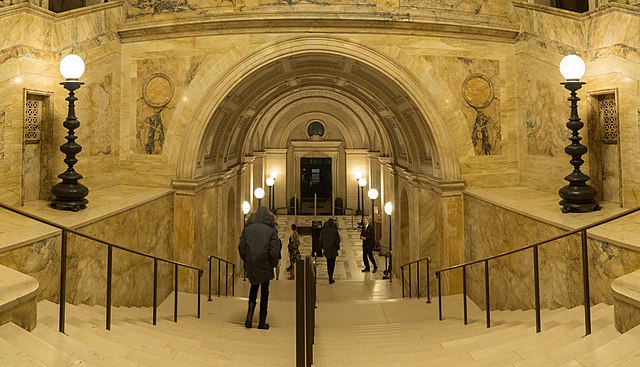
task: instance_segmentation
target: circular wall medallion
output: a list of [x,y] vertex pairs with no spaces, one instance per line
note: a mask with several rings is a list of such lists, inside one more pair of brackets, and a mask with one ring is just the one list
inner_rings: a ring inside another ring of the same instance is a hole
[[308,125],[307,128],[307,132],[310,138],[311,137],[318,136],[318,137],[322,137],[325,133],[325,128],[324,124],[320,121],[316,120],[312,120]]
[[483,74],[476,73],[468,76],[464,81],[462,87],[462,93],[465,100],[470,106],[477,108],[485,108],[490,105],[494,98],[494,89],[491,80]]
[[155,73],[148,77],[143,86],[143,98],[148,105],[152,107],[157,107],[157,108],[166,106],[172,99],[174,92],[174,87],[167,75],[162,73]]

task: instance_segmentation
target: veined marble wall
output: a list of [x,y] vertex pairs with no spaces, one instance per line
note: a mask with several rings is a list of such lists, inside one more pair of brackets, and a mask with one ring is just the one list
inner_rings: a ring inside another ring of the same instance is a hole
[[69,95],[59,84],[63,80],[59,72],[59,62],[63,55],[73,52],[82,55],[87,66],[82,81],[86,84],[77,92],[76,113],[81,125],[76,131],[77,141],[84,149],[78,156],[79,161],[75,168],[85,177],[82,182],[90,188],[108,187],[118,183],[117,167],[119,147],[118,131],[120,87],[119,56],[119,44],[114,30],[120,9],[117,4],[106,5],[99,11],[76,10],[66,15],[57,16],[28,4],[0,9],[0,28],[14,30],[5,34],[0,41],[0,93],[6,97],[0,110],[4,111],[5,120],[0,137],[4,157],[0,162],[0,170],[4,172],[0,177],[0,200],[12,204],[19,204],[21,188],[22,161],[23,97],[25,89],[53,94],[53,144],[55,148],[52,171],[56,175],[65,170],[64,155],[56,148],[64,143],[67,131],[62,125],[67,115],[67,103],[64,99]]
[[[160,198],[77,229],[80,231],[131,249],[167,258],[173,258],[173,195],[167,195]],[[68,242],[67,281],[67,301],[72,303],[105,304],[106,289],[107,247],[69,233]],[[0,255],[0,263],[16,270],[32,276],[41,284],[38,293],[39,299],[58,300],[59,288],[60,254],[60,235],[33,243],[7,253]],[[138,306],[151,306],[153,301],[153,261],[114,248],[113,253],[113,305]],[[173,266],[160,262],[159,267],[158,298],[162,301],[173,289]]]
[[[559,228],[471,196],[464,195],[465,261],[476,260],[530,244],[566,232]],[[543,246],[539,250],[539,264],[541,303],[542,308],[574,307],[582,304],[583,294],[582,287],[581,240],[579,235],[574,235]],[[530,309],[534,307],[533,279],[533,260],[532,249],[490,262],[491,309]],[[591,303],[612,303],[611,281],[636,269],[640,261],[640,253],[598,239],[588,238]],[[467,269],[468,295],[482,308],[484,304],[484,264],[478,264]]]
[[[554,193],[567,182],[562,179],[573,170],[568,162],[570,158],[564,151],[570,132],[566,127],[569,114],[566,100],[570,94],[559,84],[563,79],[558,70],[559,61],[565,54],[579,53],[588,65],[584,80],[587,84],[577,94],[582,100],[579,104],[579,114],[584,123],[588,122],[587,96],[605,91],[617,91],[620,133],[622,201],[625,206],[633,206],[640,203],[640,193],[637,189],[639,183],[637,157],[640,152],[640,130],[635,112],[638,106],[640,79],[640,53],[636,50],[640,49],[640,11],[625,5],[609,4],[600,8],[589,16],[567,16],[566,12],[551,10],[547,7],[523,5],[514,7],[516,19],[523,27],[516,46],[518,66],[518,74],[522,76],[519,83],[520,124],[519,129],[524,140],[520,146],[520,183],[526,186]],[[586,162],[582,167],[583,172],[590,174],[590,170],[600,168],[590,166],[588,156],[584,155]],[[582,128],[583,145],[588,142],[589,128]]]

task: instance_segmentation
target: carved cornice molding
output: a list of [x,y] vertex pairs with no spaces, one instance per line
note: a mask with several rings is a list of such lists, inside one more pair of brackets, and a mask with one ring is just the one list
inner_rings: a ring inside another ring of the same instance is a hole
[[236,165],[224,171],[208,175],[208,176],[196,179],[185,179],[177,180],[179,179],[172,180],[172,187],[175,191],[176,195],[189,196],[194,196],[203,190],[218,187],[228,182],[243,172],[250,163],[245,163]]
[[467,21],[459,22],[432,17],[413,16],[408,13],[391,16],[387,13],[353,13],[328,11],[318,12],[307,11],[298,13],[258,12],[251,14],[218,14],[208,17],[177,19],[169,21],[155,21],[131,23],[123,26],[118,31],[123,43],[127,43],[152,40],[198,36],[229,34],[278,33],[307,33],[311,30],[321,33],[373,34],[378,33],[387,35],[396,34],[401,35],[445,37],[513,43],[519,31],[514,25],[504,22],[497,24]]

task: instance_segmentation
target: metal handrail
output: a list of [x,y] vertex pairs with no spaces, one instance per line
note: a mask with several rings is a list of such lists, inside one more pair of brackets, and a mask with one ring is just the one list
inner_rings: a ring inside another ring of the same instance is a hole
[[489,329],[490,325],[490,301],[489,278],[489,261],[520,252],[531,249],[533,251],[534,283],[534,297],[536,321],[536,332],[541,332],[540,310],[539,269],[538,250],[539,246],[579,233],[581,236],[581,249],[583,281],[583,301],[585,317],[585,335],[591,334],[590,299],[587,236],[587,230],[613,221],[634,213],[640,210],[640,206],[634,208],[556,236],[525,246],[481,259],[468,262],[440,269],[435,272],[438,285],[439,311],[439,319],[442,320],[441,284],[441,273],[460,268],[462,268],[463,292],[463,300],[464,324],[467,324],[466,289],[466,267],[484,262],[485,294],[485,302],[486,324]]
[[316,276],[314,266],[310,257],[306,255],[305,259],[301,259],[296,262],[296,367],[309,367],[313,365],[313,348],[315,337],[315,319],[316,297]]
[[402,296],[403,299],[405,296],[405,267],[408,267],[408,278],[409,294],[409,298],[412,298],[412,285],[411,266],[416,263],[416,267],[417,275],[416,273],[417,285],[417,298],[420,299],[420,262],[425,261],[426,263],[426,273],[427,299],[427,303],[431,303],[430,286],[430,269],[431,257],[425,257],[406,263],[400,266],[401,270]]
[[61,237],[61,252],[60,291],[59,300],[60,304],[59,319],[59,332],[64,333],[65,328],[66,281],[67,239],[69,232],[107,246],[107,283],[106,306],[106,329],[111,330],[111,309],[112,287],[113,251],[114,248],[145,257],[153,259],[154,263],[153,321],[153,325],[156,325],[157,317],[157,307],[158,261],[160,261],[174,265],[174,322],[177,322],[178,306],[178,269],[181,267],[194,270],[198,272],[198,287],[197,318],[200,318],[201,311],[200,302],[201,278],[204,271],[199,268],[169,259],[159,257],[115,244],[56,223],[52,221],[26,212],[20,209],[1,203],[0,207],[15,213],[56,228],[62,230]]
[[231,284],[232,290],[231,295],[234,296],[235,294],[235,272],[236,264],[229,261],[213,255],[210,255],[208,258],[209,267],[208,268],[209,272],[208,281],[208,301],[212,301],[211,293],[212,291],[212,284],[211,280],[212,276],[212,259],[218,259],[217,274],[217,296],[220,297],[221,295],[220,289],[221,273],[220,269],[221,267],[221,263],[224,262],[225,264],[225,296],[228,296],[228,273],[229,265],[233,266],[232,267],[232,280]]

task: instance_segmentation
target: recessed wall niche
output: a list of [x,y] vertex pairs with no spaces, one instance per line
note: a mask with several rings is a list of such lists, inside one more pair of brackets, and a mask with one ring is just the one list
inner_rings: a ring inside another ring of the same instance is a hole
[[597,200],[613,202],[623,205],[622,194],[621,157],[619,139],[618,107],[616,90],[590,93],[588,108],[588,138],[589,160],[589,174],[591,178],[590,184],[598,190]]
[[24,95],[23,131],[21,205],[28,201],[41,199],[46,200],[51,200],[52,172],[53,145],[52,130],[52,124],[53,114],[51,100],[52,93],[37,91],[25,90]]

